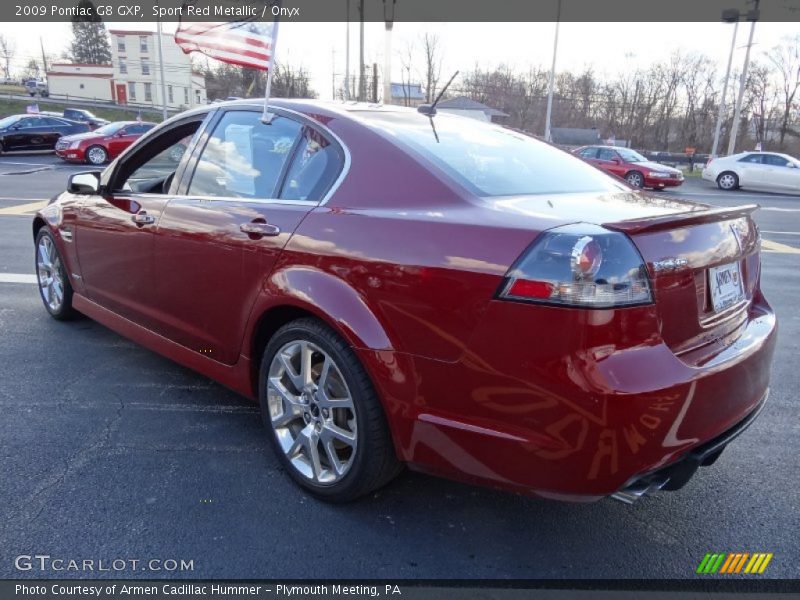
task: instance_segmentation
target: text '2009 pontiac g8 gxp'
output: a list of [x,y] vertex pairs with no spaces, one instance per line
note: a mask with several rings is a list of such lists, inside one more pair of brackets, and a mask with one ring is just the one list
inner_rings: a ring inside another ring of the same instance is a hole
[[[291,477],[318,497],[339,501],[356,498],[388,482],[404,464],[423,471],[556,499],[584,501],[610,496],[629,501],[655,489],[679,489],[701,465],[714,463],[727,443],[751,423],[766,401],[777,320],[760,289],[759,233],[751,217],[754,206],[721,209],[645,194],[562,151],[516,132],[466,118],[401,108],[275,100],[271,122],[263,122],[258,104],[240,100],[188,112],[160,124],[102,171],[72,175],[67,190],[36,215],[33,225],[39,286],[46,310],[60,320],[81,312],[125,336],[260,402],[268,436]],[[189,145],[178,162],[168,159],[169,150],[182,139]]]

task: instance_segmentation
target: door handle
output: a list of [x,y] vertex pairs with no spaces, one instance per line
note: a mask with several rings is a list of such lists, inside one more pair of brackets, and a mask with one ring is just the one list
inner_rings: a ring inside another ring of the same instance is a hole
[[280,234],[280,228],[275,225],[267,223],[261,220],[255,220],[248,223],[244,223],[240,225],[240,230],[245,233],[253,239],[257,239],[263,236],[276,236]]
[[155,217],[147,214],[146,211],[141,211],[138,213],[133,215],[131,218],[134,223],[138,225],[144,225],[151,224],[155,222]]

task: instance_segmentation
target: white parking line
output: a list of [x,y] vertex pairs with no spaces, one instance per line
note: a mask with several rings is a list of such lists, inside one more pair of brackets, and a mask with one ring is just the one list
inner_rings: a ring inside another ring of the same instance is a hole
[[0,274],[0,283],[20,283],[35,284],[37,283],[37,279],[36,275],[32,274],[1,273]]
[[57,163],[41,163],[19,162],[14,162],[0,161],[0,168],[4,165],[30,166],[53,166]]

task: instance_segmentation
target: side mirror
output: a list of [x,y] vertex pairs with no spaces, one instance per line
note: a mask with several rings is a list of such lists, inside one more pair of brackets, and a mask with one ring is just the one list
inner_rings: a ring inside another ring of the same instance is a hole
[[788,162],[786,166],[789,168],[798,168],[796,164],[791,162]]
[[68,179],[67,191],[72,194],[87,195],[98,194],[100,187],[100,171],[92,171],[73,174]]

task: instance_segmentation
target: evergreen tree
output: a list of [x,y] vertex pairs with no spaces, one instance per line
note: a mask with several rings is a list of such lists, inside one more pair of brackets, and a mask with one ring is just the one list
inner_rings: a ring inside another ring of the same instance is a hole
[[91,8],[92,17],[76,17],[72,19],[73,39],[70,48],[70,57],[75,63],[98,64],[109,64],[111,60],[111,50],[108,35],[105,25],[97,15],[93,3],[89,0],[82,0],[78,3],[79,7]]

